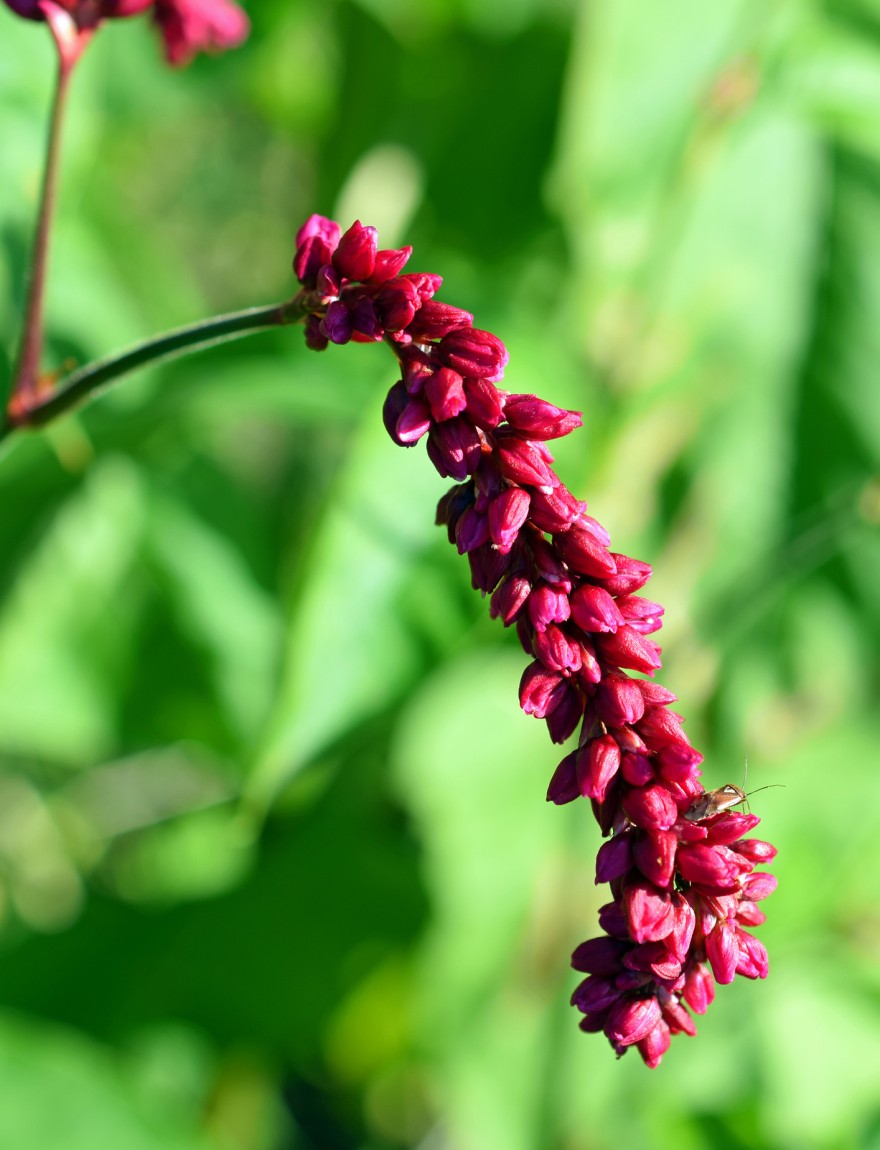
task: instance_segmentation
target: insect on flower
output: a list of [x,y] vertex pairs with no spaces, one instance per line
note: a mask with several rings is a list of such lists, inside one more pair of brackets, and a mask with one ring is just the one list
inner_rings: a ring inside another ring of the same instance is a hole
[[747,793],[741,788],[733,784],[727,784],[715,790],[706,792],[695,799],[688,808],[683,817],[688,821],[697,822],[727,810],[742,803],[747,803],[748,796],[762,790],[774,787],[783,786],[783,784],[770,784]]

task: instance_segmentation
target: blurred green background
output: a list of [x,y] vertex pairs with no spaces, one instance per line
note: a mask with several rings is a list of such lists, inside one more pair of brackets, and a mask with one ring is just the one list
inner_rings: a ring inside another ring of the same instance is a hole
[[[543,798],[558,752],[516,703],[523,656],[470,590],[467,567],[431,523],[444,488],[422,453],[393,447],[379,418],[394,361],[378,346],[307,352],[299,330],[264,334],[133,378],[77,416],[9,445],[0,472],[0,1150],[550,1150],[880,1147],[880,794],[877,649],[880,638],[880,4],[875,0],[561,0],[253,1],[253,37],[241,51],[169,73],[143,20],[116,23],[97,36],[76,77],[48,308],[49,362],[85,361],[167,326],[292,295],[293,233],[311,211],[378,224],[383,245],[414,243],[413,269],[444,274],[443,299],[470,310],[511,349],[506,386],[585,411],[585,428],[558,446],[560,474],[612,533],[615,548],[655,564],[649,592],[667,606],[662,680],[679,694],[692,739],[706,754],[704,783],[784,783],[754,800],[782,882],[760,934],[771,952],[770,980],[722,988],[696,1039],[677,1038],[658,1072],[577,1031],[568,952],[595,931],[597,830],[585,803],[554,809]],[[8,386],[51,81],[48,36],[0,12],[0,388]]]

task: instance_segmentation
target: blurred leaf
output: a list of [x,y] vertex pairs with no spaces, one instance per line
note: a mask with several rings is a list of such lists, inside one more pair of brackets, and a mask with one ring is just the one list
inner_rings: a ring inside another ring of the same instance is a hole
[[22,1150],[94,1150],[98,1146],[130,1150],[204,1150],[214,1146],[197,1133],[197,1114],[194,1109],[184,1121],[172,1122],[160,1109],[139,1104],[128,1077],[117,1067],[110,1051],[81,1036],[39,1023],[6,1015],[0,1023],[0,1076],[3,1082],[0,1112],[0,1143]]

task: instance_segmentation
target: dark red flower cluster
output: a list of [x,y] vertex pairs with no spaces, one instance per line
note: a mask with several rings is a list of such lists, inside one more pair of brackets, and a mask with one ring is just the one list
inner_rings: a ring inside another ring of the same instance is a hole
[[764,946],[745,929],[765,920],[756,903],[772,892],[776,879],[753,869],[776,853],[768,843],[742,837],[760,821],[754,815],[731,812],[741,794],[735,787],[708,794],[699,782],[701,756],[682,732],[682,717],[669,708],[677,697],[650,679],[661,664],[660,649],[650,636],[660,628],[663,607],[638,594],[652,573],[648,564],[611,551],[609,535],[557,478],[547,443],[580,427],[582,417],[532,395],[499,390],[508,354],[498,337],[474,328],[471,314],[433,299],[442,281],[436,275],[403,273],[412,249],[378,250],[376,231],[357,222],[343,234],[335,222],[313,215],[298,233],[294,268],[303,288],[307,343],[316,350],[352,340],[388,342],[400,362],[401,378],[390,390],[383,415],[393,441],[407,447],[427,436],[427,451],[438,472],[457,481],[438,506],[438,521],[469,561],[474,588],[491,596],[490,614],[515,629],[530,660],[519,687],[522,709],[546,721],[553,742],[564,743],[580,726],[577,747],[562,759],[550,783],[548,799],[558,804],[587,796],[606,841],[598,852],[596,882],[611,884],[612,900],[599,913],[604,936],[584,942],[574,953],[573,966],[588,975],[572,996],[586,1031],[603,1031],[619,1054],[635,1044],[649,1067],[658,1065],[674,1033],[696,1032],[689,1008],[701,1014],[714,997],[714,983],[767,976]]
[[162,36],[167,60],[174,66],[186,65],[198,51],[224,50],[238,46],[249,34],[249,22],[243,10],[231,0],[2,0],[17,14],[28,19],[48,22],[68,64],[78,58],[94,32],[105,19],[135,16],[150,9]]

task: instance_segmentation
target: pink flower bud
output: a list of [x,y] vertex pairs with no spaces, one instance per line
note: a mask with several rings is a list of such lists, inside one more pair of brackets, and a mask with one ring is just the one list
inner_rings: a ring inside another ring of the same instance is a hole
[[409,334],[419,342],[438,339],[457,329],[472,327],[473,317],[468,311],[431,299],[423,303],[408,329]]
[[509,355],[502,341],[492,334],[475,328],[455,330],[443,337],[437,348],[436,353],[441,362],[465,376],[479,376],[492,382],[498,382],[503,376],[504,368],[508,361]]
[[650,634],[662,627],[662,617],[664,613],[664,609],[661,605],[634,595],[620,596],[617,600],[617,606],[626,622],[635,630],[643,634]]
[[632,864],[632,837],[627,831],[614,835],[600,846],[596,861],[596,884],[607,883],[626,874]]
[[529,494],[521,488],[507,488],[489,504],[488,515],[489,528],[492,540],[502,552],[508,552],[516,540],[520,529],[528,516],[530,504]]
[[677,701],[677,697],[670,691],[658,683],[650,680],[636,680],[637,683],[646,703],[655,706],[659,706],[668,704]]
[[630,789],[623,799],[622,804],[625,813],[633,824],[646,829],[669,830],[677,820],[678,814],[677,805],[666,788],[659,784],[653,784],[645,787]]
[[546,717],[547,728],[552,742],[559,744],[564,743],[572,734],[583,716],[584,706],[583,698],[571,678],[563,679],[563,687],[562,696],[558,704]]
[[615,561],[604,545],[597,541],[593,534],[576,523],[566,531],[553,536],[553,542],[565,562],[575,571],[588,577],[605,579],[615,573]]
[[420,399],[410,399],[404,406],[396,424],[394,436],[399,443],[409,446],[415,443],[431,429],[430,411],[424,401]]
[[371,284],[382,284],[398,276],[409,259],[412,252],[412,246],[407,246],[401,249],[377,250],[372,274],[367,278]]
[[693,1020],[682,1004],[671,996],[661,1003],[663,1018],[673,1033],[685,1033],[691,1036],[696,1035],[697,1029]]
[[482,446],[477,432],[469,422],[458,417],[436,425],[430,431],[428,442],[428,454],[440,475],[462,481],[475,471],[480,461]]
[[724,921],[719,921],[708,935],[705,942],[707,956],[716,982],[725,985],[733,981],[739,959],[739,948],[734,930]]
[[575,589],[571,597],[572,616],[577,624],[586,632],[612,632],[625,622],[623,617],[611,595],[601,587],[584,584]]
[[532,442],[513,436],[503,438],[499,437],[497,447],[500,468],[502,475],[511,482],[518,485],[551,486],[558,481]]
[[[627,752],[622,754],[621,761],[621,774],[624,780],[632,786],[641,788],[655,781],[655,774],[652,760],[647,754]],[[628,728],[613,728],[613,732],[616,739],[620,738],[621,733]]]
[[655,643],[634,631],[627,625],[623,625],[613,633],[596,635],[594,640],[601,656],[607,661],[618,666],[648,674],[653,674],[654,670],[661,666],[660,649]]
[[645,998],[629,998],[622,1000],[612,1008],[604,1029],[605,1034],[613,1044],[622,1047],[629,1046],[647,1038],[661,1020],[661,1010],[657,999],[652,996]]
[[[603,678],[598,688],[594,702],[595,711],[599,718],[610,727],[628,727],[638,722],[644,713],[645,707],[644,697],[637,681],[626,675],[616,672],[609,672]],[[576,590],[572,595],[573,615],[576,594]]]
[[550,534],[558,534],[566,530],[582,516],[583,505],[561,484],[549,490],[542,487],[534,490],[531,520],[540,531]]
[[777,849],[771,844],[759,839],[746,839],[735,843],[732,848],[739,854],[753,863],[762,863],[770,861],[777,855]]
[[769,966],[769,962],[766,949],[760,941],[747,932],[737,929],[736,935],[739,951],[739,956],[736,967],[736,972],[750,979],[762,979],[767,977]]
[[544,631],[536,632],[533,639],[533,647],[535,655],[548,668],[561,673],[567,676],[578,671],[580,667],[580,653],[578,645],[572,642],[565,632],[554,624],[550,624]]
[[357,219],[342,236],[332,258],[333,265],[344,278],[355,281],[362,281],[368,279],[374,270],[377,251],[377,230],[373,227],[363,225]]
[[441,422],[452,418],[464,411],[466,402],[461,376],[447,368],[439,368],[435,373],[427,378],[424,385],[424,394],[430,406],[432,415],[436,421]]
[[439,289],[443,281],[441,276],[429,273],[406,273],[398,278],[408,281],[412,286],[420,302],[424,302],[432,298]]
[[678,851],[678,868],[683,878],[690,882],[700,884],[704,886],[725,889],[733,886],[742,872],[742,860],[735,854],[723,846],[713,846],[705,843],[683,844]]
[[620,971],[621,957],[628,949],[628,944],[606,936],[590,939],[580,944],[572,954],[571,965],[577,971],[600,976],[614,976]]
[[600,802],[604,800],[610,783],[617,773],[620,765],[620,750],[614,739],[609,735],[603,735],[592,739],[578,750],[577,757],[577,775],[581,794]]
[[459,554],[464,554],[475,550],[487,542],[489,538],[489,527],[486,517],[478,513],[473,507],[469,507],[462,514],[457,521],[455,529],[455,539]]
[[689,741],[681,728],[682,717],[665,707],[649,707],[638,724],[638,730],[640,734],[651,747],[658,750],[669,743],[689,745]]
[[626,955],[623,960],[623,964],[627,969],[644,973],[650,973],[665,981],[671,981],[677,979],[681,972],[681,964],[670,953],[662,942],[650,942],[633,947]]
[[768,897],[775,891],[778,881],[775,875],[763,872],[756,872],[749,875],[743,880],[742,887],[743,897],[755,903]]
[[692,907],[684,896],[678,892],[674,892],[672,896],[673,910],[671,929],[664,941],[670,951],[680,963],[684,964],[687,960],[696,925],[696,914]]
[[487,431],[494,429],[501,421],[503,416],[501,401],[501,395],[492,383],[479,377],[469,377],[464,379],[464,387],[467,400],[467,414],[477,426]]
[[717,845],[729,845],[740,839],[742,835],[754,828],[760,821],[756,815],[732,812],[724,812],[708,820],[705,824],[709,841]]
[[564,592],[543,583],[535,587],[528,600],[528,616],[536,630],[544,630],[548,624],[553,623],[565,622],[569,618],[570,612],[568,595]]
[[627,595],[641,588],[651,576],[652,570],[649,564],[612,552],[612,558],[615,564],[615,570],[602,580],[605,587],[613,595]]
[[531,589],[531,582],[522,575],[511,575],[494,591],[490,605],[490,617],[495,618],[500,618],[505,627],[510,626],[516,619],[524,605],[530,601]]
[[649,829],[635,840],[633,848],[633,861],[644,876],[658,887],[669,887],[674,873],[676,851],[678,843],[677,837],[672,831]]
[[321,330],[330,342],[341,345],[346,343],[350,340],[352,331],[351,315],[347,306],[344,302],[338,300],[329,304],[326,312],[321,322]]
[[695,1013],[702,1015],[715,999],[715,985],[711,974],[704,964],[696,964],[687,972],[683,994],[684,999]]
[[415,288],[406,277],[398,277],[385,284],[375,298],[374,305],[386,331],[390,333],[402,332],[410,324],[422,303]]
[[574,800],[580,796],[580,791],[577,782],[575,766],[576,752],[571,752],[558,765],[551,779],[546,797],[547,801],[559,805],[564,805]]
[[591,975],[580,983],[571,996],[571,1004],[584,1013],[590,1013],[604,1010],[616,1003],[620,998],[620,993],[612,979],[604,978]]
[[560,703],[564,686],[564,679],[558,672],[547,670],[541,662],[535,661],[525,669],[521,678],[519,695],[521,708],[527,714],[533,715],[538,718],[544,718]]
[[510,425],[530,439],[549,440],[566,435],[582,425],[582,417],[580,413],[559,408],[534,395],[510,394],[504,402],[504,417]]
[[644,1062],[648,1068],[653,1069],[658,1067],[669,1047],[671,1041],[670,1030],[667,1024],[661,1019],[646,1037],[637,1043],[637,1047]]
[[646,880],[626,885],[623,898],[624,908],[631,936],[636,942],[659,941],[666,937],[671,928],[673,919],[673,905],[669,893],[660,890]]
[[249,35],[250,23],[243,10],[229,0],[155,0],[153,14],[164,41],[166,58],[173,67],[188,64],[197,52],[222,51],[239,46]]

